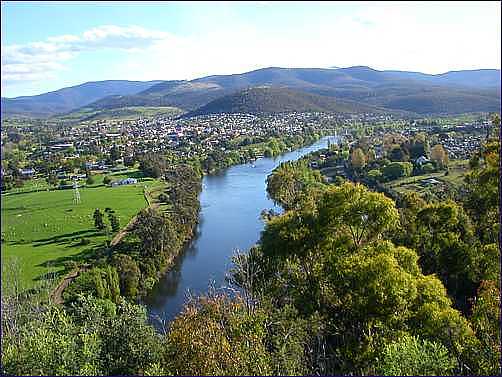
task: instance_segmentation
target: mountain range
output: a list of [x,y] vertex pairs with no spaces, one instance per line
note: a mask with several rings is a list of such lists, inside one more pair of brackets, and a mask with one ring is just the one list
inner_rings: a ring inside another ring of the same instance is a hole
[[106,81],[90,82],[34,96],[25,96],[13,98],[1,98],[1,111],[3,115],[21,115],[37,117],[45,117],[56,114],[68,112],[86,105],[106,96],[117,94],[126,95],[130,95],[138,93],[149,88],[153,85],[160,83],[162,81],[147,81],[107,80]]
[[403,111],[419,114],[457,114],[462,113],[500,111],[500,70],[492,69],[454,71],[436,75],[403,71],[379,71],[362,65],[348,68],[290,68],[270,67],[240,74],[207,76],[189,81],[183,80],[141,82],[137,81],[108,81],[92,82],[35,96],[0,99],[2,115],[44,117],[84,110],[96,111],[138,106],[167,107],[176,107],[188,114],[200,114],[230,112],[277,112],[310,110],[336,112],[379,111]]

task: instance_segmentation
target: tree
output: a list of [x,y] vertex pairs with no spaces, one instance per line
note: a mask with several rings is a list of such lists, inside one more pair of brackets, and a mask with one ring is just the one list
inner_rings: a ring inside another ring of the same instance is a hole
[[[423,275],[418,264],[419,258],[414,250],[384,240],[395,232],[399,224],[399,217],[393,201],[360,185],[347,183],[339,187],[327,187],[322,195],[316,197],[314,207],[302,205],[268,221],[259,244],[246,258],[247,269],[256,272],[253,292],[261,292],[279,307],[291,303],[302,317],[307,318],[317,312],[327,320],[324,324],[324,359],[330,367],[321,374],[375,374],[375,359],[383,354],[385,346],[404,336],[418,336],[424,340],[437,343],[442,351],[447,350],[448,356],[440,366],[449,371],[451,355],[455,355],[455,374],[468,367],[473,371],[479,368],[473,352],[479,343],[465,318],[453,308],[441,281],[434,276]],[[416,367],[417,373],[432,364],[428,361]],[[431,347],[427,346],[423,351],[431,358]]]
[[297,312],[290,305],[278,310],[268,307],[258,306],[250,312],[239,296],[233,299],[223,295],[210,294],[198,298],[187,305],[183,313],[172,322],[168,336],[169,350],[165,358],[172,362],[175,374],[186,375],[303,375],[308,374],[309,360],[305,351],[312,342],[312,333],[310,329],[315,326],[314,322],[298,318]]
[[366,157],[362,149],[361,148],[357,148],[352,151],[350,160],[351,164],[354,169],[363,169],[366,164]]
[[379,182],[382,180],[383,176],[382,172],[378,169],[373,169],[368,172],[368,178],[374,182]]
[[366,156],[366,161],[370,163],[374,162],[376,159],[376,154],[373,148],[371,148],[367,151]]
[[170,220],[165,216],[154,209],[148,208],[143,210],[137,215],[133,233],[139,237],[141,244],[141,253],[146,256],[153,256],[158,253],[163,254],[168,250],[171,250],[172,244],[176,239],[176,234],[175,234]]
[[119,159],[120,157],[120,151],[117,146],[117,145],[114,144],[110,151],[110,159],[112,163]]
[[148,153],[140,158],[140,162],[139,169],[143,172],[145,176],[149,177],[158,178],[162,176],[165,172],[167,168],[167,162],[165,157],[157,155],[158,154]]
[[112,180],[109,176],[105,176],[103,179],[103,183],[106,185],[112,182]]
[[111,228],[113,232],[117,232],[120,230],[120,226],[118,217],[114,215],[114,214],[110,212],[108,215],[109,223],[110,221]]
[[322,225],[323,232],[333,231],[334,232],[347,231],[356,247],[358,247],[365,243],[378,238],[386,231],[391,230],[399,225],[399,214],[392,200],[386,197],[382,194],[369,191],[366,187],[360,184],[345,183],[341,186],[327,189],[318,208],[319,214],[319,220]]
[[483,281],[478,290],[476,299],[472,310],[471,321],[476,334],[481,341],[482,346],[479,355],[482,360],[480,363],[483,367],[482,373],[486,375],[501,375],[501,371],[500,358],[501,354],[500,343],[500,330],[501,326],[500,311],[500,293],[496,281]]
[[2,332],[2,374],[19,375],[99,375],[103,373],[99,357],[99,338],[96,333],[83,331],[75,324],[71,316],[61,307],[46,307],[35,316],[28,318],[18,330],[17,334],[13,334]]
[[196,305],[189,305],[183,314],[172,323],[169,335],[169,342],[172,346],[172,352],[169,359],[173,360],[175,374],[216,375],[236,375],[241,373],[248,375],[265,375],[272,374],[270,359],[264,342],[265,330],[263,314],[254,313],[254,315],[246,314],[242,303],[222,298],[210,298],[200,298]]
[[112,259],[112,265],[115,266],[119,275],[120,287],[121,294],[125,297],[136,298],[138,294],[139,282],[141,277],[141,273],[137,264],[129,255],[121,254],[115,254]]
[[272,199],[286,210],[294,208],[305,194],[308,189],[322,184],[323,179],[320,173],[309,168],[306,161],[302,161],[281,163],[267,178],[267,192]]
[[144,306],[137,305],[129,303],[124,300],[117,307],[117,315],[110,320],[106,321],[101,329],[100,334],[101,342],[100,357],[107,370],[107,375],[139,375],[156,364],[160,364],[163,360],[162,353],[163,347],[160,338],[153,327],[148,323],[146,310]]
[[387,344],[382,353],[377,370],[378,375],[395,376],[434,375],[451,375],[456,365],[454,358],[443,345],[413,336],[406,335],[397,341]]
[[435,161],[439,166],[440,168],[444,168],[447,167],[448,163],[448,155],[446,151],[441,144],[436,144],[431,150],[431,160]]
[[389,158],[391,161],[400,162],[408,161],[409,159],[409,154],[400,146],[395,146],[389,153]]
[[120,293],[118,272],[114,267],[108,266],[103,268],[95,267],[88,271],[81,272],[80,274],[64,292],[63,296],[66,302],[75,302],[80,294],[91,295],[97,298],[104,299],[108,299],[118,304]]
[[94,225],[96,229],[101,230],[105,229],[105,225],[103,219],[103,213],[99,210],[101,209],[96,209],[94,212],[93,216],[94,220]]
[[499,222],[499,180],[500,142],[493,142],[483,145],[481,150],[472,157],[477,161],[474,165],[473,170],[466,174],[464,189],[466,193],[463,203],[470,216],[474,219],[477,236],[484,242],[489,243],[493,243],[497,242],[500,227]]
[[425,274],[435,273],[442,280],[450,295],[455,298],[457,306],[465,309],[467,298],[474,296],[476,283],[473,279],[473,273],[476,269],[476,255],[479,251],[474,247],[473,229],[470,221],[463,208],[452,201],[426,204],[418,211],[414,220],[414,229],[411,247],[417,251],[421,258],[421,266]]
[[422,166],[422,171],[427,174],[434,172],[435,170],[434,166],[430,163],[427,163]]
[[159,202],[164,203],[169,203],[169,196],[167,194],[163,193],[161,193],[158,197]]
[[496,113],[495,113],[491,115],[491,119],[489,123],[486,128],[487,130],[486,139],[488,140],[489,137],[492,130],[493,129],[498,130],[500,127],[500,115]]
[[408,162],[392,162],[382,168],[382,172],[386,179],[391,180],[397,179],[403,177],[409,176],[413,169],[413,165]]
[[56,175],[55,174],[51,172],[47,178],[46,179],[47,183],[51,186],[56,186],[58,184],[58,180]]
[[94,177],[90,174],[89,173],[86,180],[86,184],[89,185],[91,185],[95,183],[95,181]]
[[421,132],[414,135],[414,137],[408,142],[404,144],[405,149],[409,152],[410,158],[415,159],[419,158],[421,156],[428,156],[429,145],[426,133]]
[[124,159],[124,165],[128,167],[133,167],[136,161],[134,157],[135,156],[125,156]]

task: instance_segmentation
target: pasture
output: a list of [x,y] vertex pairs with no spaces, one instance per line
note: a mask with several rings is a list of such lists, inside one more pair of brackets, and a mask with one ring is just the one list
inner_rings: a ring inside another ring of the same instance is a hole
[[[84,261],[92,257],[98,247],[102,246],[106,240],[113,237],[112,232],[98,232],[94,227],[93,211],[98,207],[103,213],[106,207],[111,208],[119,218],[121,227],[126,225],[139,210],[147,206],[143,191],[145,186],[150,190],[162,185],[160,181],[152,179],[146,179],[136,184],[113,187],[106,187],[101,184],[79,188],[81,200],[79,204],[73,202],[73,189],[6,194],[2,195],[1,214],[2,245],[1,260],[4,268],[15,259],[20,269],[21,283],[25,289],[33,288],[37,282],[46,278],[47,274],[53,272],[59,275],[64,274],[70,260]],[[109,222],[105,213],[105,223]]]
[[453,160],[449,162],[449,174],[445,175],[443,171],[439,172],[414,176],[397,179],[389,182],[385,184],[387,187],[397,191],[397,192],[404,193],[416,192],[421,195],[425,193],[430,187],[422,185],[421,181],[432,178],[444,184],[450,185],[454,187],[458,187],[463,184],[463,180],[466,173],[469,171],[468,160]]

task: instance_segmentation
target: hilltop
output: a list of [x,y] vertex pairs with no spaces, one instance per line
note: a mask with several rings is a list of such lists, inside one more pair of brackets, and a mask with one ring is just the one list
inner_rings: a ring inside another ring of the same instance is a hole
[[[139,106],[148,107],[176,107],[189,112],[211,104],[212,111],[216,111],[215,106],[226,101],[211,103],[216,100],[252,87],[265,87],[287,88],[291,90],[334,98],[338,101],[347,100],[358,102],[362,106],[376,106],[390,110],[407,111],[422,114],[450,114],[497,111],[500,107],[500,70],[490,69],[455,71],[434,75],[417,72],[397,71],[379,71],[363,65],[345,68],[291,68],[269,67],[239,74],[206,76],[189,81],[181,80],[138,82],[120,81],[107,81],[90,83],[36,96],[10,99],[2,98],[2,114],[10,115],[47,116],[77,111],[84,106],[89,112]],[[282,99],[274,101],[280,103]]]
[[355,102],[345,100],[341,100],[330,97],[292,90],[288,88],[271,87],[261,86],[242,90],[232,94],[221,97],[194,111],[188,113],[184,116],[191,116],[224,113],[243,113],[258,114],[292,112],[325,112],[348,113],[372,113],[383,112],[383,110],[375,107],[365,105]]

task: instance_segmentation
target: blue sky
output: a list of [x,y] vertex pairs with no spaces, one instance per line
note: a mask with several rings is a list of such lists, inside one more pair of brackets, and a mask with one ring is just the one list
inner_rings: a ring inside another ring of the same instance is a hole
[[355,2],[292,3],[259,1],[243,3],[111,2],[3,2],[1,11],[2,77],[2,96],[10,97],[37,94],[89,81],[112,79],[145,80],[191,79],[205,75],[238,73],[269,66],[294,67],[320,67],[365,65],[378,69],[393,69],[437,73],[461,69],[500,68],[501,43],[500,2],[445,3]]

